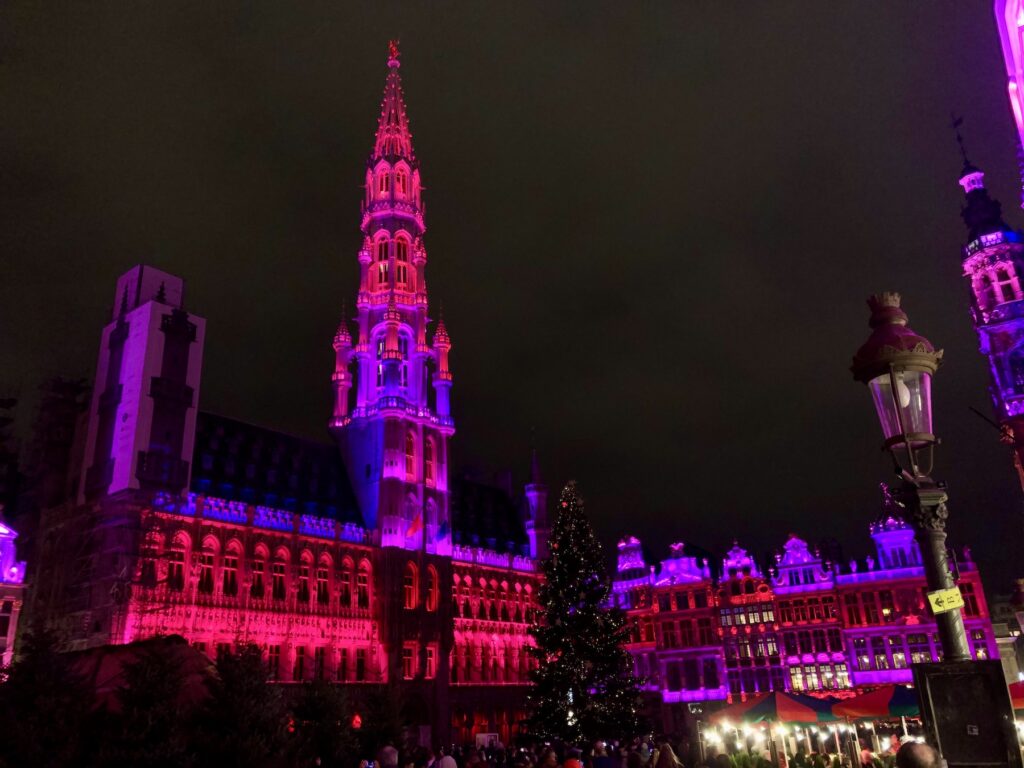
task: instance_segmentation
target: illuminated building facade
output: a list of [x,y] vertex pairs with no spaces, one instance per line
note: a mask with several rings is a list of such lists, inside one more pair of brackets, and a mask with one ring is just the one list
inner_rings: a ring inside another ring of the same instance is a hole
[[0,523],[0,664],[6,666],[11,664],[18,622],[24,602],[26,562],[17,560],[15,540],[18,534],[6,524]]
[[284,683],[323,678],[352,686],[357,703],[361,686],[401,685],[407,716],[422,743],[469,740],[476,732],[494,732],[508,742],[522,721],[538,575],[536,559],[547,539],[546,489],[534,460],[523,493],[451,474],[448,442],[455,432],[451,409],[450,338],[442,320],[429,332],[422,185],[401,87],[398,48],[392,44],[379,122],[365,177],[355,335],[344,316],[334,336],[333,409],[329,420],[330,442],[308,441],[197,410],[206,322],[185,309],[183,280],[145,265],[132,269],[118,280],[111,320],[103,332],[92,405],[76,436],[77,497],[44,511],[31,611],[62,631],[70,648],[125,643],[161,634],[179,634],[212,657],[248,641],[262,646],[273,677]]
[[[765,573],[747,552],[735,544],[723,560],[717,577],[704,559],[685,556],[683,544],[672,545],[670,559],[648,567],[637,539],[629,537],[618,544],[618,571],[613,586],[614,601],[626,611],[631,630],[630,646],[636,673],[645,679],[645,691],[666,732],[690,726],[691,706],[699,702],[722,704],[772,690],[839,694],[884,683],[911,683],[911,663],[941,659],[941,647],[927,601],[924,571],[912,530],[895,512],[887,498],[884,514],[870,527],[875,553],[861,561],[829,562],[797,536],[790,536]],[[962,609],[972,653],[977,658],[995,658],[998,653],[979,574],[967,550],[960,561],[958,583],[966,603]]]

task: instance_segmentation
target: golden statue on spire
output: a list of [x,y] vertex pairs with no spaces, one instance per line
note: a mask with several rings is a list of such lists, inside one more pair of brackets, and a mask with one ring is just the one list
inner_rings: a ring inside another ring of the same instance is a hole
[[399,60],[400,55],[399,46],[399,39],[393,39],[389,41],[389,58],[393,60]]

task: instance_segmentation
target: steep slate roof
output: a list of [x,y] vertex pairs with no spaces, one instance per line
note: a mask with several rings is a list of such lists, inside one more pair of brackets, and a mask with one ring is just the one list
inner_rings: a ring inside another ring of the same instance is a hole
[[190,491],[226,499],[362,524],[362,520],[348,476],[336,445],[308,440],[201,411],[198,415]]
[[520,554],[528,553],[528,542],[519,505],[505,489],[481,482],[464,475],[452,479],[450,506],[454,544],[480,546],[501,552]]

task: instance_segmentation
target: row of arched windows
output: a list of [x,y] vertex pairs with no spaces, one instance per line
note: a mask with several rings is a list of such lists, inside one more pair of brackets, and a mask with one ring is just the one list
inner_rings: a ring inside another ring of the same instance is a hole
[[455,574],[452,597],[452,614],[457,618],[524,623],[533,623],[535,619],[535,606],[532,600],[533,588],[528,584],[524,585],[517,583],[510,585],[506,582],[488,581],[482,578],[475,582],[468,575],[462,576]]
[[222,549],[217,537],[207,536],[193,558],[191,540],[187,533],[179,532],[172,537],[170,546],[164,547],[158,537],[150,537],[141,554],[139,580],[144,587],[164,586],[171,591],[188,591],[194,587],[196,594],[257,599],[284,602],[293,594],[299,605],[328,607],[335,606],[343,610],[370,608],[372,595],[372,567],[369,561],[344,555],[335,568],[334,557],[322,552],[317,559],[310,550],[304,550],[293,565],[291,551],[285,547],[277,547],[272,554],[268,546],[258,543],[248,556],[238,539],[233,539]]
[[411,290],[413,286],[410,277],[411,273],[409,267],[411,246],[410,241],[405,234],[400,234],[390,241],[384,234],[376,240],[374,246],[374,260],[376,264],[376,287],[381,288],[390,287],[390,258],[392,245],[394,249],[395,263],[395,287]]
[[419,191],[416,177],[405,164],[400,164],[392,170],[386,163],[380,163],[373,173],[367,172],[367,190],[369,199],[389,199],[393,192],[396,199],[418,203]]

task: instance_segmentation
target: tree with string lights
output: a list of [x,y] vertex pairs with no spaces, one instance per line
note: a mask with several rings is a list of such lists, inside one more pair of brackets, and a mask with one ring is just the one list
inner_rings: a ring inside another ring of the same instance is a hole
[[531,685],[528,695],[531,731],[542,738],[576,744],[588,744],[600,739],[625,739],[640,734],[642,726],[639,710],[639,680],[633,676],[631,656],[624,646],[628,635],[622,613],[609,602],[610,583],[600,545],[583,510],[583,501],[572,481],[563,488],[550,541],[550,556],[542,562],[544,580],[539,592],[538,622],[529,630],[537,642],[531,652],[539,663],[531,673]]

